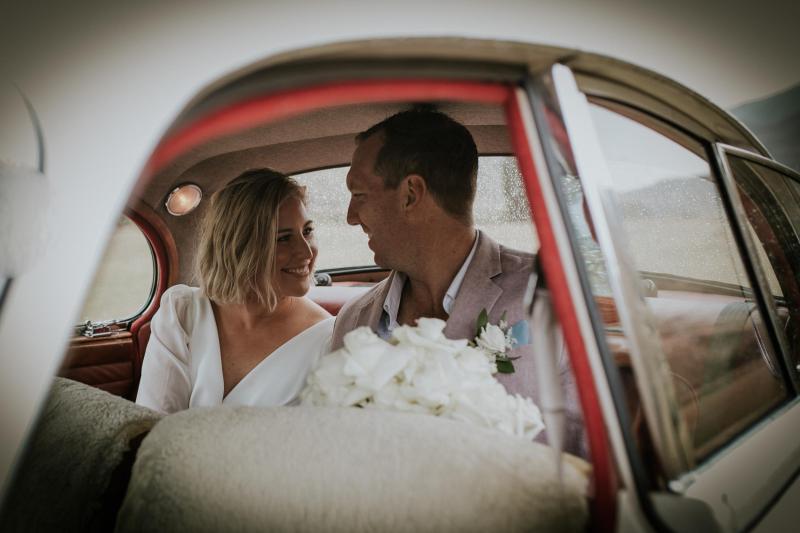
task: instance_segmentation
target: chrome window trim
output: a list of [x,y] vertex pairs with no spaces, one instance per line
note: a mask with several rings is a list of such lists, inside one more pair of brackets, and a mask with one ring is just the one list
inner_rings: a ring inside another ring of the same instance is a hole
[[558,99],[587,204],[603,255],[609,282],[622,324],[629,341],[631,359],[644,413],[653,436],[653,442],[667,478],[675,478],[693,466],[688,430],[680,415],[666,360],[662,351],[654,320],[643,298],[633,262],[626,250],[625,232],[617,216],[610,175],[600,148],[589,112],[587,97],[581,92],[567,67],[557,65],[552,69],[555,94]]
[[556,194],[556,177],[551,172],[546,160],[538,123],[534,123],[536,103],[541,97],[541,91],[537,90],[534,85],[528,84],[527,91],[519,88],[514,90],[535,167],[541,178],[539,181],[547,208],[547,213],[556,237],[556,244],[570,290],[570,296],[576,305],[576,314],[597,390],[616,463],[624,486],[631,488],[635,499],[636,494],[633,490],[636,486],[619,419],[613,415],[617,411],[610,386],[607,380],[601,378],[606,375],[591,318],[587,312],[588,304],[584,296],[582,285],[577,273],[577,264],[570,245],[570,239],[565,219]]
[[719,177],[727,199],[730,203],[728,207],[735,238],[743,248],[748,260],[743,263],[749,275],[755,282],[753,290],[759,310],[767,318],[768,334],[764,339],[772,349],[771,353],[776,354],[783,369],[783,374],[787,387],[787,393],[797,395],[800,390],[800,378],[790,358],[790,352],[787,337],[779,323],[776,310],[772,301],[765,296],[771,293],[765,274],[765,268],[759,255],[751,233],[747,229],[747,219],[730,165],[728,155],[743,158],[786,173],[785,168],[769,159],[750,152],[716,142],[713,152],[719,171]]
[[715,144],[726,153],[761,164],[781,173],[785,174],[800,185],[800,172],[779,162],[751,151],[720,142]]
[[[159,272],[157,259],[153,244],[148,236],[138,223],[125,213],[120,217],[125,217],[132,224],[136,227],[140,234],[147,244],[152,266],[153,273],[148,294],[143,304],[132,315],[125,317],[97,317],[97,319],[89,319],[83,323],[75,324],[74,328],[78,329],[89,324],[125,324],[125,330],[150,307],[156,294],[161,272]],[[111,239],[115,236],[117,227],[115,227],[105,245],[105,250],[108,250]],[[87,297],[93,288],[93,279],[86,293]],[[98,268],[102,261],[102,257],[98,264]]]

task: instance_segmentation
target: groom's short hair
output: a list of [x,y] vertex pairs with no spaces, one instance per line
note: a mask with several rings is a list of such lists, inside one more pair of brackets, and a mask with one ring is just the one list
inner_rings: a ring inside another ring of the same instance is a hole
[[395,114],[357,135],[356,141],[361,142],[377,134],[382,136],[383,144],[377,156],[374,171],[377,175],[382,177],[387,188],[396,188],[405,177],[411,174],[417,174],[423,177],[436,202],[449,214],[461,220],[472,223],[472,206],[476,189],[478,159],[476,145],[468,129],[444,113],[428,109],[412,109]]

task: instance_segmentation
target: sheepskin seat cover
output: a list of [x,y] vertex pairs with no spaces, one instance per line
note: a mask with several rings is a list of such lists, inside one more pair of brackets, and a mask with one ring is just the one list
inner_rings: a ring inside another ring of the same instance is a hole
[[93,387],[64,378],[56,378],[37,424],[29,440],[13,484],[9,488],[0,523],[0,531],[41,532],[91,531],[103,527],[98,521],[104,502],[104,496],[113,472],[129,448],[131,440],[147,431],[161,418],[160,414]]
[[277,407],[273,408],[219,407],[187,410],[164,418],[143,441],[117,523],[117,532],[326,531],[355,532],[373,531],[444,532],[584,531],[587,522],[586,477],[570,463],[565,463],[563,483],[558,481],[552,448],[463,423],[423,415],[350,408]]

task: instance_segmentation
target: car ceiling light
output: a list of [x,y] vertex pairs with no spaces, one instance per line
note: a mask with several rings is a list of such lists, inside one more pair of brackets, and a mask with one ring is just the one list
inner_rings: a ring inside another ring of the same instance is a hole
[[199,204],[202,199],[202,190],[198,185],[191,183],[186,183],[178,186],[173,189],[168,196],[165,205],[168,212],[174,216],[183,216],[193,211]]

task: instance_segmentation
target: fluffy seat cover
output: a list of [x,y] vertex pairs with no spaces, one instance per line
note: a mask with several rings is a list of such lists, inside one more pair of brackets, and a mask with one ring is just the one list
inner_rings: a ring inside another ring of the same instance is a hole
[[437,531],[584,531],[587,519],[586,477],[571,464],[564,464],[564,484],[558,482],[551,448],[454,421],[421,415],[361,409],[286,407],[272,408],[222,407],[188,410],[162,419],[141,445],[126,498],[117,521],[117,532],[209,531]]
[[134,438],[146,432],[160,419],[161,415],[124,399],[84,384],[63,378],[56,378],[37,425],[29,441],[13,485],[9,487],[0,523],[0,531],[91,531],[109,527],[106,518],[109,512],[112,521],[114,509],[104,509],[109,500],[106,494],[112,474],[120,463]]

